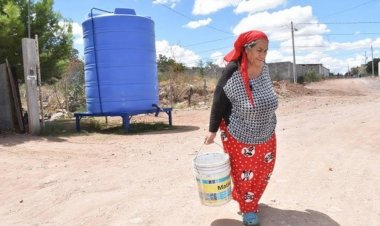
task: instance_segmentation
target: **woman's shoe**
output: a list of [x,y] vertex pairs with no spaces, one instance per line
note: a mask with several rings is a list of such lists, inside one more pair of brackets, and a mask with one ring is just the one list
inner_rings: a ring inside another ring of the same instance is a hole
[[243,222],[245,226],[255,226],[260,224],[258,215],[254,212],[247,212],[249,213],[244,213],[243,216]]

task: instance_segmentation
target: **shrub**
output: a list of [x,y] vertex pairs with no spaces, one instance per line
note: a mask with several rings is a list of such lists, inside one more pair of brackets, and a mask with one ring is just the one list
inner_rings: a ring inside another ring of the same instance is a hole
[[310,70],[305,74],[304,78],[304,82],[309,83],[309,82],[313,82],[321,80],[321,78],[314,70]]

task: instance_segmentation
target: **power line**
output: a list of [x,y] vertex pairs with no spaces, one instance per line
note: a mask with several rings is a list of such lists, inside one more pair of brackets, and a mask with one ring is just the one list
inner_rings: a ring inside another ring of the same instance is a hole
[[[314,46],[296,46],[294,47],[301,48],[324,48],[329,46],[323,45],[316,45]],[[293,46],[281,46],[286,48],[290,48]]]
[[[328,48],[331,46],[325,45],[311,45],[309,46],[296,46],[294,47],[301,48]],[[272,47],[269,49],[273,49],[288,48],[292,48],[292,46],[282,46],[280,47]],[[359,49],[364,49],[362,48],[366,49],[364,47],[360,47]]]
[[200,45],[208,43],[210,43],[223,40],[229,39],[234,37],[236,36],[228,36],[228,37],[217,39],[205,41],[191,44],[186,45],[182,45],[182,47],[188,47],[193,46]]
[[313,22],[305,23],[307,22],[303,23],[296,23],[297,25],[300,24],[316,24],[314,25],[321,24],[345,24],[349,25],[354,24],[379,24],[380,22],[380,21],[358,21],[356,22]]
[[192,18],[187,16],[184,14],[175,10],[163,3],[157,3],[160,5],[179,15],[189,20],[193,20]]
[[344,9],[340,11],[338,11],[336,12],[325,16],[319,17],[319,19],[322,18],[324,18],[337,15],[338,14],[340,14],[351,10],[356,9],[367,4],[371,2],[375,1],[377,0],[369,0],[371,1],[367,1],[354,6],[349,8]]
[[231,49],[234,47],[229,47],[231,46],[227,47],[222,47],[210,49],[196,52],[198,53],[202,53],[214,51],[218,50],[227,49]]
[[376,35],[380,34],[380,33],[364,33],[358,32],[360,33],[344,33],[338,34],[340,33],[332,34],[324,34],[329,36],[330,35],[336,36],[343,35]]
[[339,33],[323,34],[300,34],[296,35],[298,34],[295,35],[299,37],[306,36],[314,36],[318,35],[325,36],[341,36],[358,35],[376,35],[380,34],[380,33],[364,33],[361,32],[357,33]]

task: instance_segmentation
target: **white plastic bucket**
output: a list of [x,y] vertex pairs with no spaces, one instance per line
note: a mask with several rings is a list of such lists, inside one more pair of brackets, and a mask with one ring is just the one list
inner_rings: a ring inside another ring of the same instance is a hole
[[196,175],[196,179],[198,186],[199,196],[203,205],[210,206],[219,206],[225,204],[231,200],[231,190],[230,165],[229,156],[224,153],[207,153],[203,154],[200,154],[195,157],[193,161],[193,165]]

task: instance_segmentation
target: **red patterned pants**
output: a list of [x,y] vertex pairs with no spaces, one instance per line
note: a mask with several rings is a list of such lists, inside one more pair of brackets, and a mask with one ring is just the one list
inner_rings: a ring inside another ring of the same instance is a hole
[[223,146],[226,153],[228,153],[230,157],[231,170],[231,174],[233,185],[232,198],[238,202],[242,213],[253,212],[258,212],[258,203],[266,187],[272,173],[275,164],[276,154],[276,139],[275,132],[267,142],[259,144],[246,144],[238,141],[230,135],[224,122],[223,121],[220,127]]

